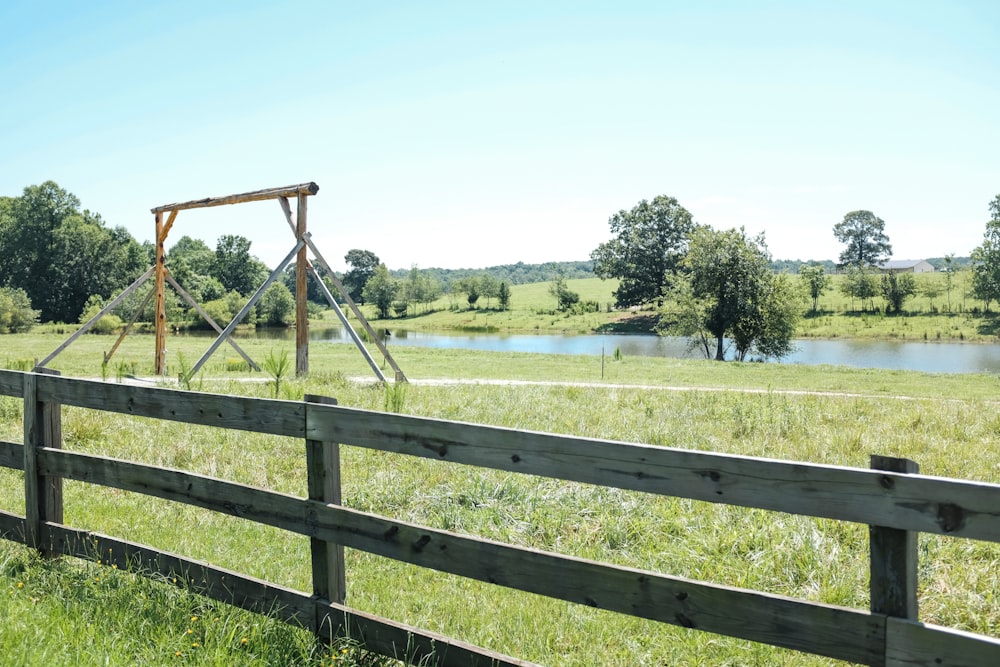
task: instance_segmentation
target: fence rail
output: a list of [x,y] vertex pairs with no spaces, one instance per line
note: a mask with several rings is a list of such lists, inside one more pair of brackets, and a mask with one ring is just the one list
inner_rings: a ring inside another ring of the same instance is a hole
[[[121,385],[0,370],[0,394],[24,397],[24,444],[0,442],[0,465],[25,471],[25,517],[0,512],[0,536],[21,541],[46,553],[90,557],[99,552],[122,566],[138,564],[156,573],[183,573],[196,591],[252,610],[284,609],[284,618],[313,630],[321,637],[345,633],[386,655],[433,655],[445,665],[528,663],[344,606],[343,546],[420,566],[611,611],[869,665],[1000,665],[1000,640],[920,623],[915,612],[917,531],[1000,542],[1000,486],[919,475],[899,460],[877,460],[878,471],[714,454],[372,412],[327,404],[318,396],[294,402]],[[463,464],[671,496],[868,524],[872,534],[872,610],[850,609],[565,556],[425,527],[355,510],[340,504],[337,442]],[[312,537],[313,593],[295,591],[185,558],[62,525],[61,488],[63,478],[106,486],[185,503]],[[301,498],[189,472],[62,450],[59,440],[59,408],[63,405],[304,439],[308,455],[309,497]]]

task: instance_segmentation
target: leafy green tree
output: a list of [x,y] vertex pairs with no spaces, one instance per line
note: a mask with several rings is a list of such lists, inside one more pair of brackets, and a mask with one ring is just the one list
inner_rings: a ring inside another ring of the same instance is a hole
[[358,249],[351,249],[346,254],[344,258],[350,269],[344,274],[342,283],[352,299],[358,303],[365,304],[364,287],[376,272],[381,262],[379,258],[371,251]]
[[252,294],[265,280],[269,272],[260,260],[250,254],[251,241],[245,237],[237,235],[223,235],[218,240],[213,261],[213,275],[223,286],[228,291],[234,291],[244,296]]
[[501,311],[509,310],[510,306],[510,289],[507,284],[508,283],[501,281],[498,290],[498,303]]
[[862,311],[875,310],[874,298],[879,295],[880,287],[874,271],[870,266],[849,266],[840,285],[841,292],[852,299],[851,309],[855,311],[854,300],[857,298],[860,302]]
[[917,292],[916,282],[913,274],[890,272],[882,275],[881,282],[881,292],[887,303],[887,308],[889,312],[901,313],[906,300]]
[[995,300],[1000,301],[1000,194],[989,205],[991,213],[991,218],[986,224],[983,243],[973,250],[971,257],[972,263],[972,293],[974,297],[983,301],[985,310],[989,310],[990,303]]
[[39,311],[32,308],[30,300],[26,292],[21,288],[0,287],[0,333],[22,333],[30,330],[38,322]]
[[935,300],[940,296],[943,291],[941,281],[935,277],[929,275],[924,279],[923,283],[919,286],[918,291],[929,300],[930,306],[932,312],[936,312]]
[[669,330],[690,336],[696,345],[700,344],[707,353],[711,353],[710,341],[714,342],[714,359],[725,360],[726,338],[732,339],[737,360],[745,360],[749,354],[756,353],[768,358],[782,358],[793,350],[791,341],[799,313],[797,293],[787,276],[775,276],[770,268],[771,259],[762,234],[750,239],[743,230],[716,231],[705,227],[694,230],[691,236],[688,253],[683,262],[686,274],[676,276],[672,282],[673,305],[662,313],[661,326]]
[[824,267],[820,264],[813,263],[800,265],[799,274],[812,301],[812,312],[816,313],[818,309],[818,301],[824,292],[830,285],[831,279],[825,272]]
[[288,287],[280,282],[274,282],[262,295],[257,306],[258,314],[258,325],[272,326],[277,327],[290,325],[294,322],[296,305],[294,297]]
[[466,295],[466,301],[470,309],[474,309],[481,295],[480,288],[480,281],[479,276],[475,275],[463,277],[454,284],[453,288],[457,293]]
[[888,237],[884,232],[885,222],[869,211],[860,210],[847,213],[842,221],[834,226],[833,231],[836,240],[847,245],[839,257],[841,267],[861,267],[876,266],[887,259],[893,253]]
[[379,264],[374,273],[364,285],[362,296],[365,302],[369,302],[375,305],[379,319],[388,319],[390,315],[390,309],[400,289],[399,282],[391,277],[388,270],[384,264]]
[[696,228],[690,213],[673,198],[661,195],[649,202],[642,200],[629,211],[621,210],[608,220],[614,238],[602,244],[591,253],[595,274],[602,278],[619,278],[621,283],[614,293],[618,307],[636,306],[654,302],[661,304],[664,290],[686,252],[688,235]]
[[947,296],[947,307],[949,314],[951,311],[951,296],[954,285],[954,274],[957,269],[955,265],[955,258],[953,253],[945,255],[944,259],[945,289]]
[[479,288],[481,295],[487,298],[487,308],[491,308],[491,300],[498,297],[499,287],[499,281],[490,274],[488,273],[482,273],[479,277]]
[[578,293],[569,289],[565,276],[558,274],[549,285],[549,293],[556,298],[558,311],[564,311],[571,310],[580,300],[580,297]]
[[77,320],[91,294],[97,294],[106,299],[136,279],[148,265],[143,248],[122,228],[108,228],[98,214],[80,210],[80,200],[51,181],[39,185],[26,187],[20,197],[5,198],[0,210],[0,284],[23,289],[43,320],[71,322]]

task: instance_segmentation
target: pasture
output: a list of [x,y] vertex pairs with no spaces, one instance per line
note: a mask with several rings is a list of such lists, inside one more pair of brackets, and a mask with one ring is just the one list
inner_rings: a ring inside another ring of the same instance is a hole
[[[284,382],[279,395],[299,400],[306,393],[332,396],[346,406],[673,447],[866,468],[870,453],[918,460],[923,474],[1000,482],[1000,423],[995,415],[996,378],[628,358],[610,365],[603,385],[593,360],[407,349],[393,352],[414,383],[397,389],[353,379],[366,376],[364,364],[349,345],[313,346],[311,378]],[[344,447],[344,501],[347,506],[429,526],[635,567],[851,607],[867,606],[867,532],[863,526],[680,500],[461,467]],[[350,605],[545,664],[835,664],[825,659],[592,610],[427,571],[348,550]],[[183,646],[184,664],[222,664],[245,636],[263,650],[252,664],[287,664],[266,649],[294,652],[301,664],[365,663],[365,655],[323,651],[302,637],[211,605],[211,613],[226,630],[177,622],[205,604],[176,592],[164,595],[120,574],[81,566],[40,563],[1,543],[5,617],[21,620],[0,633],[0,650],[36,637],[50,665],[69,655],[93,655],[93,664],[163,661],[189,630],[203,632],[199,647]],[[270,529],[108,488],[97,492],[69,483],[66,490],[73,523],[206,560],[298,588],[307,588],[308,540],[279,537]],[[64,438],[77,450],[196,470],[292,493],[305,493],[299,442],[273,436],[221,433],[211,428],[163,424],[80,409],[64,410]],[[997,545],[921,535],[921,620],[989,634],[999,628]],[[161,609],[143,601],[102,624],[108,595],[74,595],[70,606],[58,600],[60,587],[110,576],[123,600],[174,599]],[[224,358],[212,361],[193,387],[232,394],[270,396],[274,388],[227,368]],[[52,364],[70,375],[99,376],[101,337],[87,336]],[[139,376],[151,362],[151,339],[133,336],[119,354]],[[20,441],[19,403],[4,398],[0,411],[0,438]],[[40,335],[3,337],[10,360],[25,358],[38,348]],[[0,471],[0,501],[9,512],[23,485],[17,473]],[[168,344],[172,354],[196,357],[205,341],[175,336]],[[568,384],[431,383],[441,379],[562,381]],[[275,342],[247,342],[248,352],[257,357]],[[118,640],[96,641],[121,623]],[[21,649],[26,665],[39,663]]]

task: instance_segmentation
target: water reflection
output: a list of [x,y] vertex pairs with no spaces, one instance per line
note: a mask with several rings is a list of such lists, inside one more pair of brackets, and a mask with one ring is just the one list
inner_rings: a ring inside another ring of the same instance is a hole
[[[825,364],[867,368],[957,373],[1000,372],[1000,345],[870,341],[860,340],[817,340],[806,339],[796,341],[796,351],[781,362],[815,365]],[[688,358],[702,358],[697,350],[691,350],[685,338],[648,335],[622,335],[514,334],[453,332],[445,333],[392,329],[387,344],[390,349],[395,346],[409,346],[459,349],[577,355],[613,355],[617,349],[625,356]],[[349,344],[351,340],[342,327],[311,328],[310,340]],[[258,336],[281,338],[295,336],[292,330],[258,331]]]

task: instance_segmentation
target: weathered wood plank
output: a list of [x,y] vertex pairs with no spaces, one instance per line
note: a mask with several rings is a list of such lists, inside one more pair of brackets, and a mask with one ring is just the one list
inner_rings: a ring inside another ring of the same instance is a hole
[[[296,262],[296,284],[295,288],[296,316],[295,333],[296,345],[295,375],[300,376],[308,375],[309,370],[309,321],[307,292],[308,260],[306,247],[304,242],[297,255]],[[307,197],[301,192],[297,195],[296,238],[301,240],[307,233]]]
[[687,627],[866,664],[879,663],[884,647],[884,618],[856,610],[818,604],[563,556],[430,529],[353,510],[249,487],[181,471],[173,471],[106,458],[44,449],[40,454],[40,467],[44,472],[182,502],[425,567],[572,602]]
[[29,374],[24,377],[23,440],[23,461],[25,500],[25,543],[32,548],[40,548],[40,537],[42,518],[42,482],[43,474],[39,469],[38,458],[43,439],[42,409],[37,389],[38,379],[44,376],[36,374]]
[[25,537],[26,529],[24,517],[9,513],[0,511],[0,539],[5,539],[24,544],[26,541]]
[[51,539],[65,554],[115,565],[120,569],[146,575],[157,573],[169,578],[178,577],[177,583],[195,592],[231,605],[272,616],[311,629],[321,640],[333,637],[349,636],[365,644],[367,648],[394,658],[408,657],[418,660],[424,657],[434,657],[433,663],[442,667],[495,666],[526,667],[532,664],[454,639],[335,604],[326,604],[307,594],[209,564],[98,534],[53,525],[49,530]]
[[5,370],[0,370],[0,396],[14,396],[19,397],[23,396],[23,380],[25,373],[17,371]]
[[151,209],[151,213],[158,214],[169,211],[175,211],[241,203],[274,199],[281,197],[297,197],[300,193],[308,196],[317,194],[319,187],[314,181],[302,184],[265,189],[250,192],[219,197],[213,197],[160,206]]
[[307,411],[307,437],[452,462],[691,499],[926,532],[1000,541],[1000,485],[795,462],[781,461],[566,436],[368,411],[345,407],[313,405]]
[[[870,547],[870,608],[872,612],[918,621],[918,536],[916,532],[871,525],[869,529]],[[908,459],[871,455],[871,469],[910,474],[919,474],[919,464]]]
[[890,617],[887,621],[886,634],[886,667],[995,667],[1000,664],[1000,639],[992,638],[943,627]]
[[303,403],[283,400],[246,398],[155,387],[137,387],[97,381],[39,376],[39,393],[44,400],[80,407],[195,424],[301,438],[305,437],[305,408]]
[[[306,458],[308,493],[308,498],[326,504],[342,505],[340,455],[339,444],[310,440],[306,440]],[[334,544],[315,538],[310,538],[313,586],[313,591],[319,598],[342,604],[346,601],[346,577],[344,549],[342,545]],[[303,398],[308,402],[332,405],[336,404],[336,399],[317,395],[307,395]]]
[[24,460],[23,445],[5,441],[0,441],[0,467],[8,468],[18,470],[23,470]]

